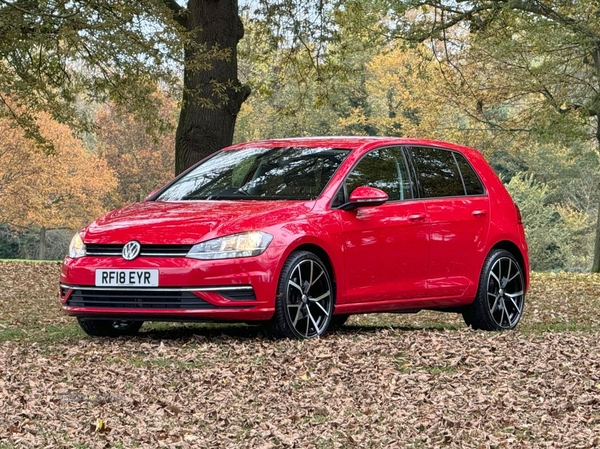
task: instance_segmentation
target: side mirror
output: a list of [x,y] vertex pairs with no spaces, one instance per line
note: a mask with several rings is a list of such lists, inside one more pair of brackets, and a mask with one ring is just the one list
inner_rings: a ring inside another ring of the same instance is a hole
[[350,195],[349,201],[340,207],[343,210],[348,211],[363,207],[373,207],[382,205],[389,199],[388,195],[383,191],[374,187],[362,186],[358,186]]

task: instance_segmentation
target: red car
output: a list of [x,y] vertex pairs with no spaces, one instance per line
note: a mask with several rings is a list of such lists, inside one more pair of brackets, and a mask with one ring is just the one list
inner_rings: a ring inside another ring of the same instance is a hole
[[379,312],[412,312],[425,309],[462,313],[466,323],[476,329],[495,330],[515,328],[522,315],[528,282],[528,253],[520,212],[495,173],[477,150],[444,142],[399,138],[345,137],[286,139],[244,143],[228,147],[202,161],[144,200],[109,213],[78,232],[73,239],[60,276],[60,295],[63,311],[76,317],[85,332],[94,336],[115,336],[136,333],[144,321],[264,321],[275,337],[308,338],[321,336],[329,326],[342,324],[352,314]]

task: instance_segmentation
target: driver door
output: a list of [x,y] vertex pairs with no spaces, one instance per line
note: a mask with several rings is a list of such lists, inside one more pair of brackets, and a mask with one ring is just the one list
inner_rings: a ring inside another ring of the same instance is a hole
[[362,158],[347,177],[344,186],[346,197],[358,186],[366,186],[375,187],[386,192],[390,198],[387,203],[377,207],[360,208],[353,211],[338,211],[342,227],[342,244],[345,262],[344,278],[346,303],[371,302],[423,297],[427,296],[428,234],[428,222],[425,208],[422,201],[413,199],[414,186],[402,149],[397,147],[372,150]]

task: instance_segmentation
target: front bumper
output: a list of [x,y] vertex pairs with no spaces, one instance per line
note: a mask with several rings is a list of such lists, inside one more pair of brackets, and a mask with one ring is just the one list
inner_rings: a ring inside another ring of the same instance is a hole
[[[215,320],[237,321],[268,320],[274,314],[277,277],[278,256],[268,251],[259,256],[248,258],[217,260],[200,260],[184,258],[138,258],[133,261],[126,261],[119,257],[84,257],[76,259],[65,258],[60,279],[60,297],[63,311],[70,315],[91,318],[137,319],[161,321],[182,321]],[[95,285],[95,273],[96,269],[159,269],[159,287],[99,287]]]

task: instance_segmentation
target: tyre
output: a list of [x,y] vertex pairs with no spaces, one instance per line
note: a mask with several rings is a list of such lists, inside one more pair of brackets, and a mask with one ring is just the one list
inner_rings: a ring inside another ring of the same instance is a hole
[[78,318],[78,322],[80,326],[86,334],[96,337],[114,337],[136,335],[143,324],[143,321],[110,320],[99,320],[82,318]]
[[319,337],[326,331],[332,318],[334,299],[331,276],[321,259],[313,253],[305,251],[296,251],[291,254],[284,264],[278,284],[274,316],[271,321],[270,326],[271,334],[276,338],[291,338],[302,339]]
[[525,278],[521,267],[512,254],[504,250],[497,249],[490,252],[484,263],[475,300],[471,305],[466,307],[462,314],[466,324],[476,329],[492,331],[514,329],[519,322],[523,313],[525,297]]

